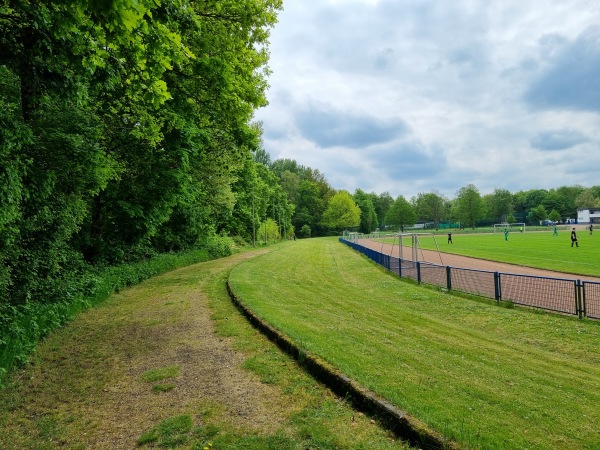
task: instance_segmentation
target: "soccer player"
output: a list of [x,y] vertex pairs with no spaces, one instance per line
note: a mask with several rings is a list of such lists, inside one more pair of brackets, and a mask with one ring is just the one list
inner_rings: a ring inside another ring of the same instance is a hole
[[452,238],[452,234],[450,231],[448,234],[448,244],[452,244],[453,243]]
[[572,228],[571,235],[571,246],[572,248],[575,243],[576,248],[577,247],[578,247],[577,235],[576,234],[575,228]]

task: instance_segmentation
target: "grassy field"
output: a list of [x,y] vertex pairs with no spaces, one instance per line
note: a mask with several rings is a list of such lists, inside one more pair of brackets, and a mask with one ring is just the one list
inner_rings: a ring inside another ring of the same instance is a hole
[[[334,239],[311,239],[284,244],[278,250],[238,266],[232,271],[230,282],[237,295],[260,316],[296,341],[306,350],[321,357],[351,377],[467,448],[503,449],[507,448],[582,449],[600,448],[600,323],[526,310],[501,308],[492,304],[463,299],[401,281]],[[524,236],[510,236],[507,244],[500,235],[481,237],[489,240],[490,256],[505,244],[523,249],[523,243],[553,238],[532,233]],[[560,236],[562,247],[571,250],[568,236]],[[580,248],[572,251],[586,251],[586,242],[582,235]],[[455,247],[467,247],[466,242],[457,239]]]
[[399,449],[408,448],[369,418],[357,412],[314,380],[248,324],[233,305],[226,292],[225,281],[232,267],[258,252],[251,252],[190,266],[151,279],[114,295],[102,306],[82,312],[68,325],[50,334],[38,347],[30,362],[7,379],[7,387],[0,390],[0,450],[11,450],[172,448],[193,450],[228,449],[251,450],[356,449]]
[[[552,229],[542,232],[511,232],[506,242],[503,233],[471,234],[453,234],[453,244],[448,244],[446,235],[436,236],[437,245],[440,251],[462,255],[569,273],[600,277],[600,267],[598,256],[600,252],[600,234],[590,236],[586,230],[578,231],[579,248],[570,247],[570,235],[568,230],[560,230],[558,236],[552,236]],[[429,236],[420,236],[419,241],[423,249],[435,249],[435,243],[433,238]],[[385,241],[391,243],[392,239]]]

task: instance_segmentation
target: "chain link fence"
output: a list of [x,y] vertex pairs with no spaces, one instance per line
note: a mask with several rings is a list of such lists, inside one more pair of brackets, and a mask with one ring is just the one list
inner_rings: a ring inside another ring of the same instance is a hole
[[417,282],[441,287],[450,291],[457,291],[506,302],[557,312],[591,318],[600,319],[600,283],[576,279],[558,278],[460,268],[398,258],[366,247],[358,243],[358,239],[339,238],[341,242],[356,250],[400,277],[409,278]]

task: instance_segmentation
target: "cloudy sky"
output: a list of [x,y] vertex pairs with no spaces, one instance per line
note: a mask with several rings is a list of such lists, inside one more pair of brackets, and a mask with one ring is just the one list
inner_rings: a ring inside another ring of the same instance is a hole
[[438,192],[454,199],[458,189],[472,182],[484,195],[499,187],[512,191],[580,184],[585,187],[600,185],[600,0],[409,0],[286,0],[271,38],[269,106],[256,113],[256,119],[263,122],[265,147],[272,159],[289,158],[322,172],[334,188],[401,195],[408,199],[420,192]]

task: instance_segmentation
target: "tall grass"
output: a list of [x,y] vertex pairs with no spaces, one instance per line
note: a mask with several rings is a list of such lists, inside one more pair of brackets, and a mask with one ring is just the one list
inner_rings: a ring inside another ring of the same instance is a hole
[[288,244],[271,253],[247,262],[232,271],[230,283],[237,296],[268,322],[288,335],[306,350],[323,358],[359,382],[467,448],[600,448],[600,437],[597,426],[600,419],[600,323],[517,309],[508,309],[460,298],[407,283],[382,270],[334,239],[312,239]]

